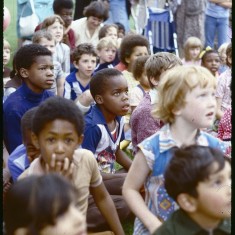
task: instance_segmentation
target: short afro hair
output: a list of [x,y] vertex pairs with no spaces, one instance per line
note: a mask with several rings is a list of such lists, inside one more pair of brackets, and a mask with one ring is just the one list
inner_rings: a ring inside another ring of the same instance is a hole
[[54,0],[53,5],[53,9],[54,13],[59,15],[62,9],[72,9],[74,8],[74,4],[72,0]]
[[60,119],[67,121],[74,125],[75,128],[78,135],[79,136],[83,134],[84,128],[84,119],[83,115],[81,111],[72,100],[69,100],[61,97],[55,96],[56,97],[51,97],[46,100],[39,105],[38,109],[35,113],[32,123],[32,131],[38,136],[45,126],[47,124],[55,120]]
[[111,68],[106,68],[97,72],[92,78],[90,82],[90,91],[93,98],[95,101],[95,97],[98,95],[102,95],[106,89],[107,87],[108,81],[113,78],[119,76],[123,76],[123,74],[119,71],[117,69]]

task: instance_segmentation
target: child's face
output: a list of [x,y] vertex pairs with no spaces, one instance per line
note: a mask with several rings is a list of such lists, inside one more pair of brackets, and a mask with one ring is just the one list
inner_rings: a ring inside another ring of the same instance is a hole
[[78,72],[81,76],[90,78],[96,66],[96,57],[90,54],[83,54],[79,60],[78,62],[74,62],[75,67],[79,70]]
[[115,27],[111,27],[107,29],[107,32],[105,36],[108,37],[109,37],[114,40],[116,40],[118,38],[117,35],[117,29]]
[[69,27],[71,25],[73,18],[73,9],[70,9],[65,8],[61,9],[61,10],[59,14],[60,16],[63,20],[65,24],[65,28]]
[[41,38],[39,44],[45,47],[52,52],[53,55],[55,51],[55,40],[53,39],[54,40],[49,40],[45,38]]
[[216,53],[211,53],[207,55],[204,61],[203,66],[207,68],[209,70],[210,70],[213,75],[215,75],[217,72],[219,68],[220,64],[220,59],[218,54]]
[[102,49],[98,51],[98,55],[100,59],[100,63],[102,64],[103,63],[109,62],[108,63],[113,61],[115,58],[116,52],[116,48],[114,47],[106,47],[102,48]]
[[40,233],[40,235],[62,235],[66,234],[73,235],[85,235],[87,234],[86,229],[86,225],[85,218],[81,213],[75,206],[72,202],[68,209],[65,213],[56,218],[56,224],[54,225],[47,225]]
[[224,49],[223,51],[220,55],[220,60],[221,64],[226,64],[226,60],[227,56],[226,57],[226,52]]
[[5,47],[4,46],[3,53],[3,66],[6,66],[8,63],[10,59],[10,49]]
[[87,25],[90,30],[96,30],[100,25],[103,21],[103,20],[98,18],[94,16],[91,16],[87,18]]
[[191,60],[195,60],[199,58],[198,57],[200,52],[200,47],[195,47],[193,48],[189,48],[189,55]]
[[54,68],[52,58],[52,56],[38,56],[35,61],[31,66],[29,69],[22,69],[20,70],[21,76],[25,78],[26,79],[24,79],[29,88],[36,93],[41,93],[46,89],[50,89],[54,82]]
[[50,163],[53,155],[55,154],[56,159],[56,163],[60,163],[63,167],[64,159],[67,158],[72,162],[74,151],[78,147],[82,140],[82,136],[78,136],[77,132],[74,125],[68,121],[59,119],[55,120],[50,122],[45,125],[43,129],[36,138],[35,143],[40,149],[41,156],[45,163],[47,163],[50,167]]
[[144,46],[137,46],[135,47],[134,47],[132,52],[129,58],[126,58],[126,62],[128,63],[128,68],[131,68],[135,59],[141,56],[145,56],[149,54],[147,48]]
[[129,105],[128,88],[127,82],[123,75],[121,75],[109,79],[108,83],[106,86],[105,91],[101,96],[100,94],[101,100],[97,103],[102,104],[103,111],[104,109],[106,114],[107,113],[113,114],[114,118],[116,116],[122,116],[126,115],[129,109]]
[[62,24],[57,20],[52,24],[53,25],[48,26],[47,30],[52,34],[54,38],[57,43],[62,41],[63,37],[64,29]]
[[118,32],[118,38],[123,38],[125,35],[125,31],[123,29],[119,29]]
[[197,187],[198,196],[197,201],[197,212],[201,217],[205,224],[206,219],[207,221],[215,220],[220,220],[225,218],[229,218],[231,215],[231,165],[226,161],[224,168],[217,172],[216,171],[218,168],[218,164],[216,161],[212,166],[215,170],[213,174],[210,175],[208,180],[199,183]]
[[[180,107],[179,113],[178,113],[182,120],[183,120],[185,127],[188,126],[190,130],[191,129],[206,128],[212,126],[214,120],[216,108],[216,106],[215,89],[213,87],[209,87],[201,88],[199,85],[191,91],[189,91],[186,95],[185,100],[185,104],[181,109]],[[197,75],[193,75],[191,76],[195,76]]]

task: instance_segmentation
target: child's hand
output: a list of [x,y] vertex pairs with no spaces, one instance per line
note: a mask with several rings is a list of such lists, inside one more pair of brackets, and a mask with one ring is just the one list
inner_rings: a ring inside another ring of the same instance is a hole
[[71,178],[72,176],[74,165],[74,163],[67,158],[66,158],[62,161],[56,160],[56,154],[52,154],[51,161],[50,160],[50,165],[46,164],[46,172],[55,172],[60,174],[68,178]]

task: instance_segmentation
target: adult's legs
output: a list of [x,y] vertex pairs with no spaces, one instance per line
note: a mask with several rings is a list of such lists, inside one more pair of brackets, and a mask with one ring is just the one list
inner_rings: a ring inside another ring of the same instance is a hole
[[206,15],[205,18],[205,47],[210,46],[212,49],[214,46],[214,42],[216,31],[216,27],[217,19],[213,17]]
[[227,18],[219,18],[217,22],[217,27],[218,43],[218,48],[224,43],[230,42],[229,41],[228,31],[229,19]]

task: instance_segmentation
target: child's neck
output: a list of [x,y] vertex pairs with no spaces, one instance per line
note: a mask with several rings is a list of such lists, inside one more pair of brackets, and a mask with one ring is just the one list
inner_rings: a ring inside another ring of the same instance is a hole
[[91,76],[87,76],[83,74],[78,71],[77,73],[76,71],[76,78],[85,88],[90,81],[91,80]]
[[198,130],[194,128],[185,126],[184,123],[182,126],[180,122],[176,121],[176,122],[170,125],[170,129],[173,140],[176,142],[178,147],[180,147],[183,145],[189,145],[196,144],[196,137]]

